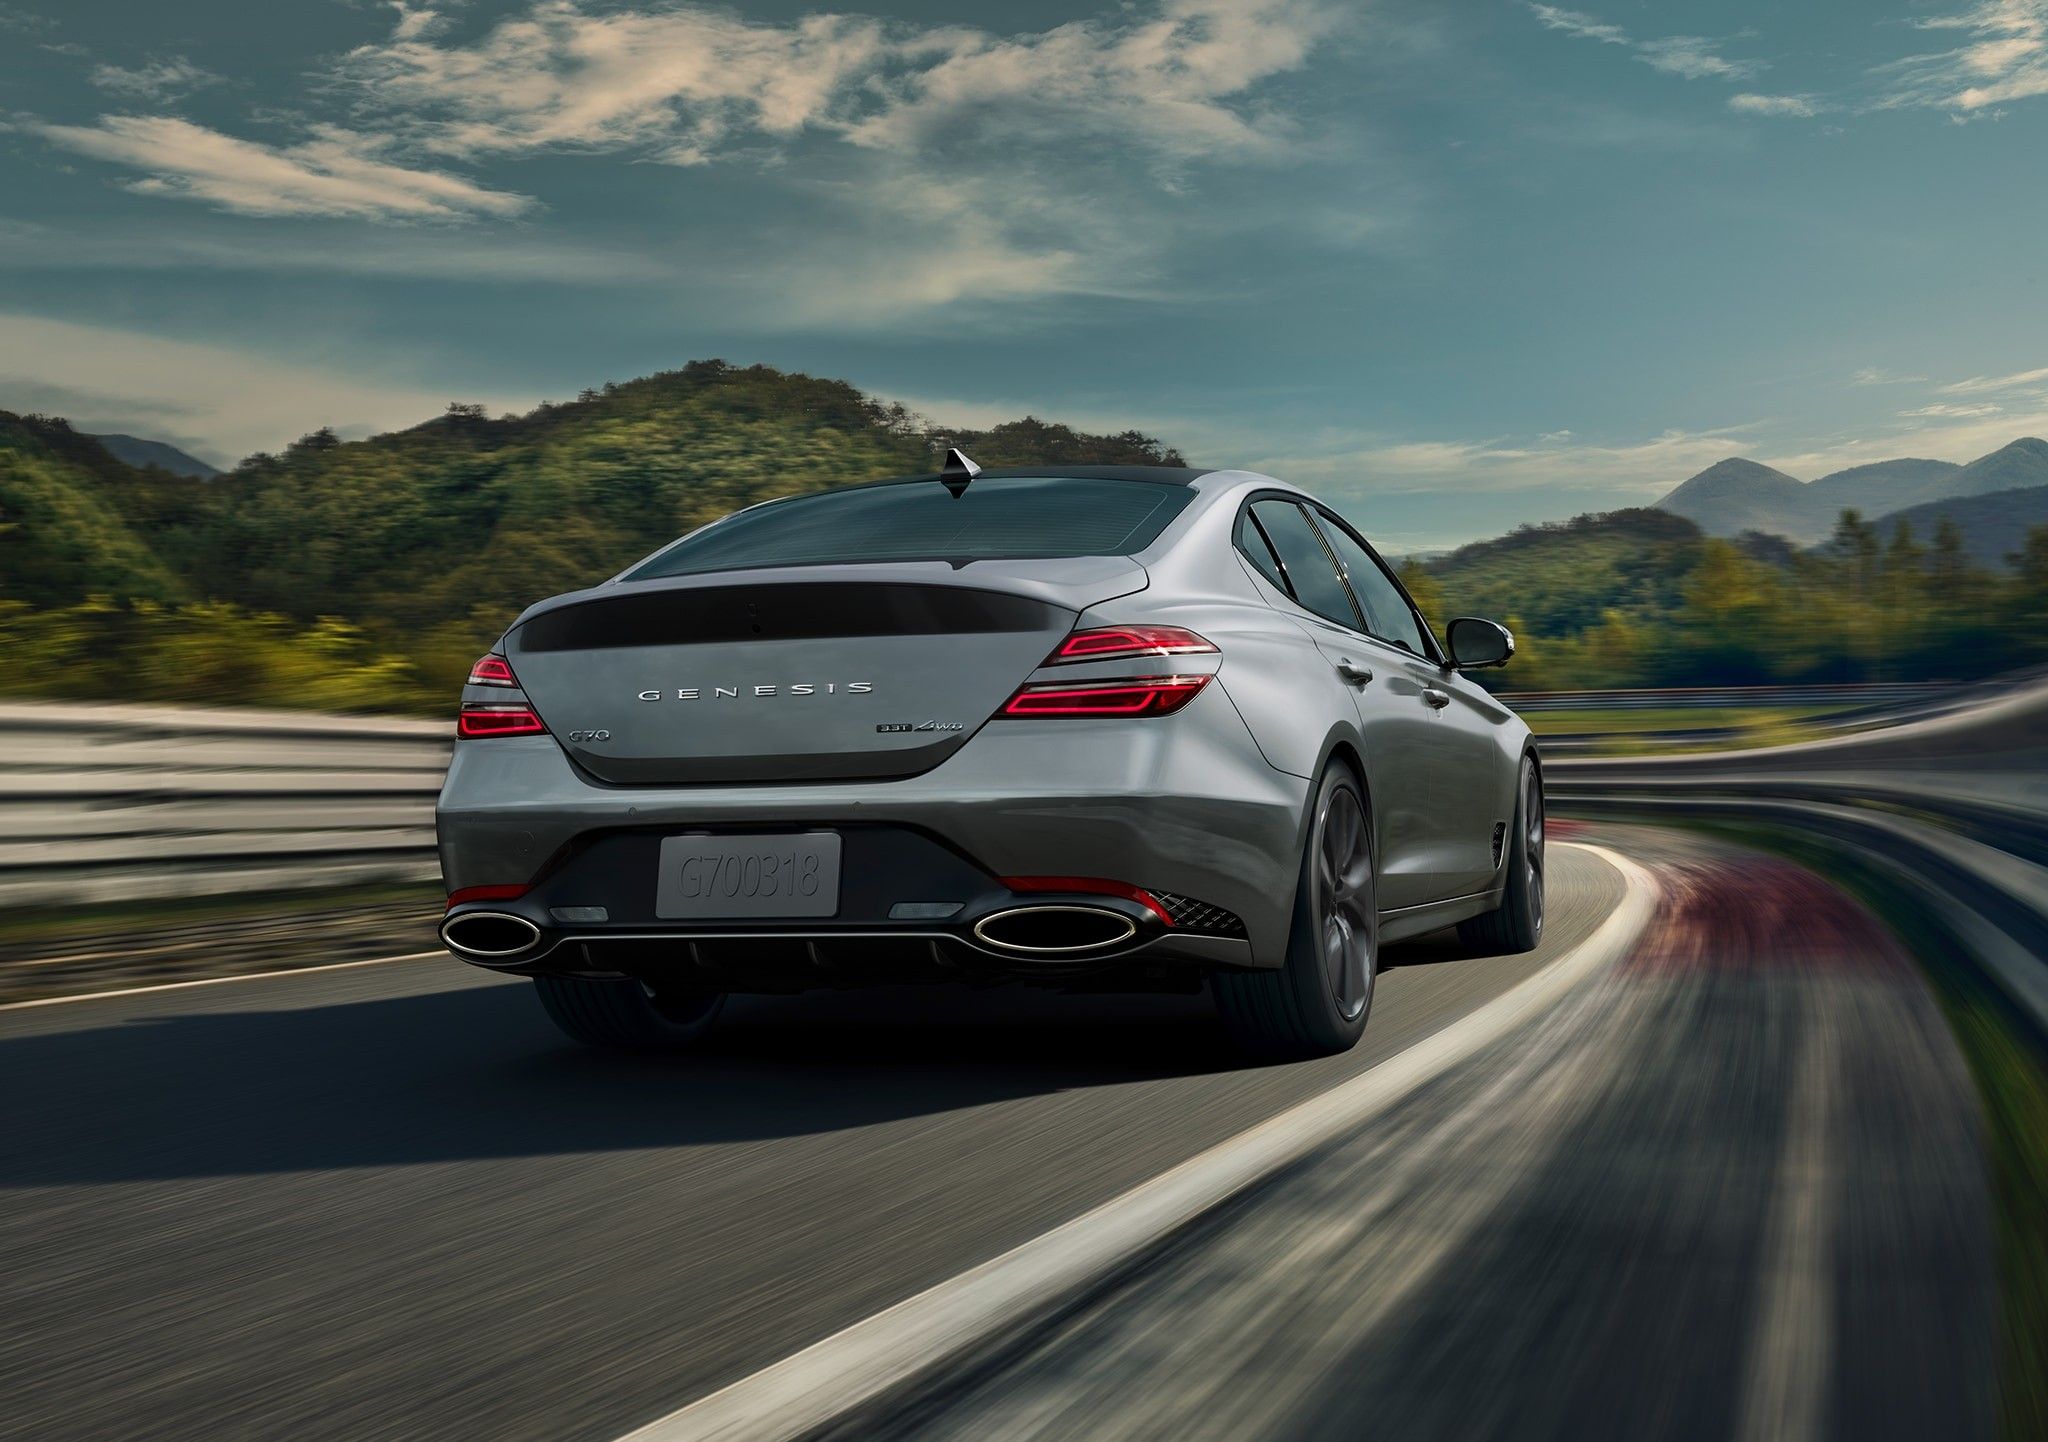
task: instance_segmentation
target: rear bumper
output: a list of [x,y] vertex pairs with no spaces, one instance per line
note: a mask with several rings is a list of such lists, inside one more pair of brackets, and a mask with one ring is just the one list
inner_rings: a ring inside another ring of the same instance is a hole
[[[1291,912],[1307,783],[1265,765],[1226,694],[1215,686],[1178,716],[1127,722],[1007,721],[987,725],[947,761],[921,776],[886,782],[729,787],[618,787],[590,779],[547,736],[458,743],[436,814],[446,888],[528,884],[525,896],[455,908],[450,917],[481,909],[521,916],[543,932],[535,949],[489,963],[508,970],[613,970],[599,956],[696,944],[699,960],[731,956],[767,968],[783,951],[832,967],[826,954],[885,944],[899,955],[918,949],[955,967],[1045,971],[1069,963],[1028,961],[979,944],[975,922],[1018,900],[996,877],[1057,875],[1107,878],[1221,909],[1242,921],[1242,937],[1162,924],[1141,906],[1098,898],[1090,902],[1134,913],[1135,934],[1106,961],[1206,967],[1278,964]],[[839,829],[847,844],[841,913],[828,921],[761,926],[663,923],[653,915],[655,859],[661,836],[684,830]],[[893,920],[897,903],[957,902],[961,910],[937,922]],[[603,924],[566,923],[556,908],[603,906]]]

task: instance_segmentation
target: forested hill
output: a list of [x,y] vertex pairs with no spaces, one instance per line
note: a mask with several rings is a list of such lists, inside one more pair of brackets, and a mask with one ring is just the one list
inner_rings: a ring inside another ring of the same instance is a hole
[[411,429],[344,443],[325,429],[201,484],[135,471],[62,422],[9,416],[0,421],[0,524],[11,524],[0,593],[44,606],[96,595],[209,598],[286,614],[418,627],[477,612],[503,620],[535,597],[597,581],[702,522],[758,501],[863,479],[935,469],[942,448],[959,443],[983,466],[1041,462],[1179,465],[1180,457],[1138,432],[1098,437],[1028,418],[984,432],[940,429],[840,382],[703,360],[678,370],[588,392],[568,403],[497,419],[463,405]]
[[[983,465],[1180,463],[1180,456],[1138,433],[1096,437],[1028,418],[983,432],[944,430],[836,381],[708,361],[503,418],[463,405],[409,430],[349,443],[321,431],[207,481],[129,466],[58,419],[0,416],[0,695],[446,713],[468,663],[531,600],[602,579],[695,525],[759,500],[863,479],[934,470],[945,445],[959,444]],[[2048,657],[2048,525],[2031,532],[2012,566],[1995,573],[1972,559],[1968,529],[1948,514],[1903,526],[1842,515],[1829,542],[1806,552],[1764,534],[1722,540],[1666,510],[1627,510],[1521,529],[1403,571],[1434,621],[1471,613],[1506,620],[1522,640],[1515,664],[1491,679],[1511,689],[1971,676]]]
[[1479,614],[1506,620],[1521,642],[1515,661],[1499,676],[1508,689],[1744,684],[1879,679],[1953,679],[1979,676],[2048,657],[2048,525],[2027,534],[2009,569],[1993,572],[1972,556],[1968,530],[1955,516],[1903,514],[1874,523],[1845,511],[1825,544],[1801,551],[1779,537],[1753,532],[1731,539],[1709,536],[1690,520],[1657,509],[1632,509],[1522,528],[1403,572],[1434,618]]
[[[217,699],[289,704],[391,705],[445,697],[476,650],[532,599],[600,580],[690,528],[753,502],[847,482],[935,470],[945,447],[958,444],[982,464],[1183,464],[1181,455],[1140,434],[1091,435],[1029,417],[984,431],[941,428],[840,381],[706,360],[505,418],[463,405],[411,429],[348,443],[323,430],[205,482],[131,467],[59,419],[0,414],[0,643],[16,650],[0,690],[41,694],[203,695],[208,688],[151,668],[212,667]],[[332,656],[310,701],[287,677],[289,656],[327,647]],[[22,678],[24,660],[44,674]],[[362,684],[327,684],[346,673]]]

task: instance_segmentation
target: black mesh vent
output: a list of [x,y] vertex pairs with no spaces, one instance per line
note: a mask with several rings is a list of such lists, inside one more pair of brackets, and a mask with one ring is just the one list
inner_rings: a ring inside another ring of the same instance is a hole
[[1241,939],[1247,937],[1246,927],[1239,917],[1223,909],[1188,897],[1162,892],[1153,892],[1154,896],[1172,918],[1176,928],[1195,933]]

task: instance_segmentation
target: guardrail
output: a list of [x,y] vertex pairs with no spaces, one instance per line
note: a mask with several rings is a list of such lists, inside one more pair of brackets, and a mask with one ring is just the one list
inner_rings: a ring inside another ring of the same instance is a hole
[[1546,761],[1546,788],[1555,814],[1636,819],[1700,819],[1768,824],[1798,831],[1854,853],[1887,877],[1956,940],[2042,1036],[2048,1039],[2048,684],[2032,682],[1989,701],[1890,728],[1750,751],[1625,758],[1557,758]]
[[[0,907],[80,904],[434,879],[433,804],[451,745],[446,725],[429,721],[163,708],[12,704],[0,707]],[[1975,940],[1988,966],[2048,1034],[2048,681],[2032,680],[1900,725],[1750,751],[1608,758],[1549,758],[1549,784],[1557,811],[1643,817],[1763,818],[1801,827],[1882,860]]]
[[0,906],[63,905],[431,879],[438,874],[432,810],[451,745],[447,724],[412,720],[163,708],[11,704],[0,707]]

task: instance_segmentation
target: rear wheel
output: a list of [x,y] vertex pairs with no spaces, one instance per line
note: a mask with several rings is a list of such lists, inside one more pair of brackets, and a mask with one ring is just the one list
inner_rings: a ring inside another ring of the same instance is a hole
[[587,978],[540,976],[533,978],[542,1007],[561,1030],[580,1043],[606,1049],[640,1051],[674,1051],[689,1048],[709,1032],[724,1004],[725,994],[687,987],[667,986],[659,988],[635,978]]
[[1532,951],[1540,942],[1544,917],[1545,867],[1544,801],[1541,775],[1533,759],[1525,757],[1521,765],[1517,810],[1509,832],[1502,903],[1496,910],[1458,923],[1460,944],[1477,954],[1494,955]]
[[1300,870],[1285,962],[1278,970],[1217,974],[1213,988],[1224,1024],[1240,1047],[1254,1054],[1283,1059],[1326,1055],[1349,1050],[1364,1032],[1373,997],[1378,947],[1375,862],[1370,814],[1359,783],[1349,769],[1335,764],[1324,776],[1317,793]]

